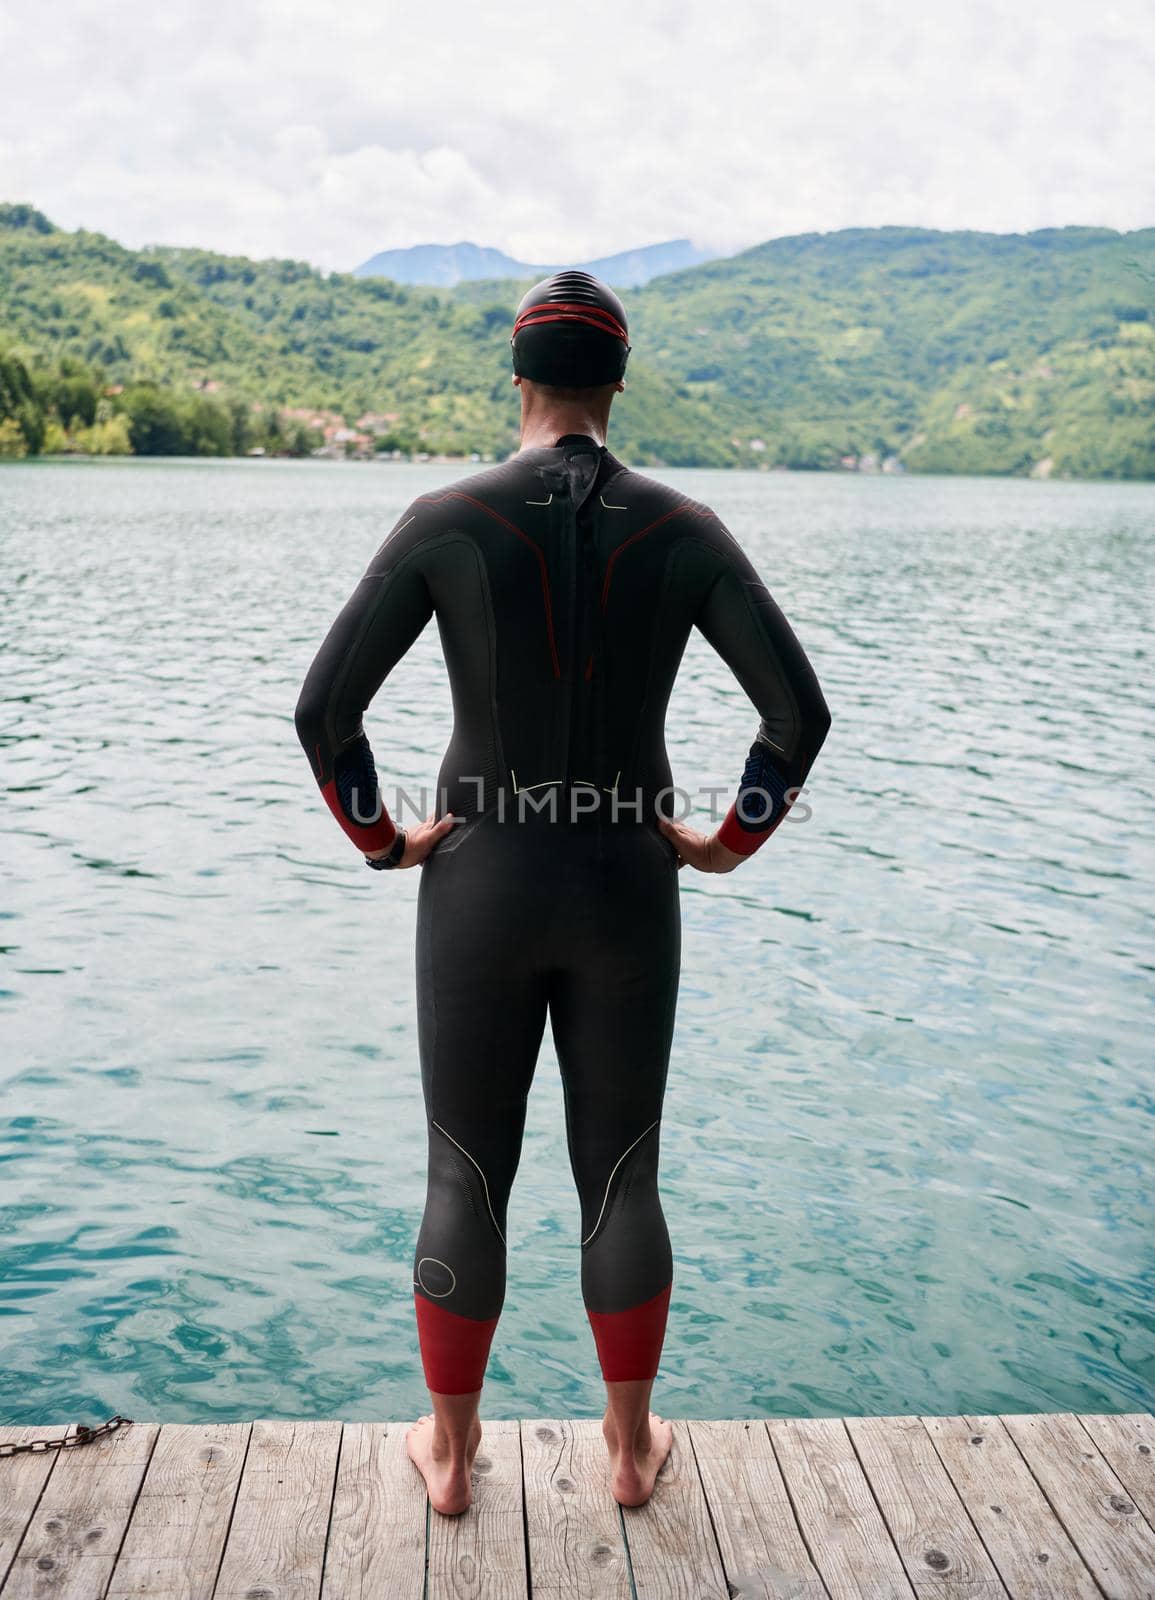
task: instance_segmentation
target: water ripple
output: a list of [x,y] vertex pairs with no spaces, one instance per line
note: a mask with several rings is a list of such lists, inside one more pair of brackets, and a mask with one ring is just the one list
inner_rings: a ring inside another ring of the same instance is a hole
[[[812,821],[792,822],[739,877],[683,881],[684,967],[663,1145],[663,1193],[678,1260],[662,1382],[666,1409],[689,1416],[1149,1409],[1155,1396],[1150,1057],[1155,788],[1148,678],[1155,496],[1149,487],[683,473],[667,476],[717,508],[756,560],[817,663],[835,719],[811,787]],[[452,469],[141,462],[0,467],[5,861],[2,982],[0,1421],[124,1413],[182,1420],[263,1416],[406,1416],[425,1406],[413,1336],[410,1260],[424,1197],[424,1134],[412,999],[415,875],[366,875],[318,801],[291,724],[296,693],[317,642],[400,510]],[[555,1056],[544,1051],[510,1212],[510,1286],[492,1367],[491,1415],[599,1411]],[[693,639],[670,708],[670,749],[679,783],[731,783],[754,728],[746,697],[702,641]],[[366,719],[387,783],[431,785],[451,720],[435,631],[426,631]]]

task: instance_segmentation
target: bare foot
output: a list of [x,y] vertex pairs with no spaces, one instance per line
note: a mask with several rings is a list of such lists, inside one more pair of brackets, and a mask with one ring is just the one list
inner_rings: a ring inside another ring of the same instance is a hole
[[609,1450],[611,1470],[611,1490],[616,1501],[623,1506],[636,1507],[645,1503],[651,1496],[658,1473],[669,1455],[673,1443],[672,1424],[651,1412],[641,1425],[632,1443],[619,1440],[616,1430],[608,1415],[603,1421],[603,1433]]
[[448,1437],[437,1432],[434,1417],[432,1413],[421,1417],[406,1433],[406,1446],[408,1454],[424,1478],[430,1503],[436,1511],[449,1515],[455,1515],[465,1511],[471,1503],[471,1469],[482,1435],[481,1421],[475,1420],[462,1450],[451,1445]]

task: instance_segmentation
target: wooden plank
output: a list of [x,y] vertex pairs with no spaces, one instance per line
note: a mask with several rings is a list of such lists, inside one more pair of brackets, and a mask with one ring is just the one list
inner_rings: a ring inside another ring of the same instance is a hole
[[1155,1527],[1155,1420],[1149,1412],[1112,1415],[1080,1415],[1080,1421],[1128,1493],[1151,1524]]
[[424,1483],[407,1454],[404,1441],[408,1424],[345,1423],[325,1564],[322,1600],[381,1600],[385,1597],[421,1597],[424,1585],[428,1506]]
[[628,1549],[638,1600],[726,1600],[728,1591],[717,1543],[714,1537],[705,1492],[699,1475],[686,1422],[674,1422],[672,1452],[661,1470],[652,1497],[643,1507],[622,1509]]
[[1113,1600],[1155,1600],[1155,1531],[1150,1527],[1075,1415],[1062,1413],[1046,1415],[1008,1415],[1003,1421],[1064,1526],[1105,1593]]
[[520,1423],[530,1579],[535,1600],[630,1600],[632,1593],[621,1516],[609,1490],[608,1456],[600,1421],[591,1419],[572,1421],[533,1419]]
[[922,1417],[931,1439],[1009,1592],[1019,1600],[1101,1600],[1100,1590],[998,1416]]
[[315,1600],[320,1590],[325,1543],[334,1489],[342,1424],[334,1421],[307,1422],[258,1420],[254,1422],[214,1600],[278,1600]]
[[[42,1453],[24,1454],[0,1459],[0,1588],[3,1583],[60,1452],[51,1450]],[[0,1444],[19,1444],[39,1439],[66,1437],[74,1431],[75,1424],[68,1427],[0,1427]]]
[[760,1421],[690,1421],[687,1426],[732,1595],[749,1600],[826,1600],[827,1590],[812,1563],[800,1533],[764,1423]]
[[920,1417],[898,1414],[890,1417],[846,1417],[847,1431],[913,1587],[920,1597],[940,1597],[944,1600],[1008,1600],[1005,1586],[973,1525]]
[[[39,1600],[50,1594],[53,1600],[87,1600],[103,1595],[158,1433],[156,1424],[134,1423],[79,1447],[60,1452],[3,1586],[3,1600]],[[0,1472],[14,1463],[0,1461]]]
[[215,1424],[166,1425],[161,1428],[115,1566],[107,1600],[147,1597],[151,1600],[211,1600],[250,1432],[250,1424]]
[[429,1521],[427,1600],[506,1600],[527,1594],[519,1422],[483,1420],[483,1437],[473,1468],[473,1502],[467,1511],[453,1518],[430,1510]]
[[878,1509],[841,1418],[812,1419],[774,1419],[766,1423],[804,1538],[834,1600],[910,1600],[913,1590]]

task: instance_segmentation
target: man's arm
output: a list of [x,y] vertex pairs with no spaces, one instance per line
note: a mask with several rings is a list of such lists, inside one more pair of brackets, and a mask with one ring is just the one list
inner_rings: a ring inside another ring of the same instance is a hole
[[812,667],[792,629],[743,550],[718,523],[723,566],[704,598],[695,623],[733,672],[759,714],[760,722],[735,798],[714,838],[727,850],[740,858],[753,854],[779,826],[804,781],[830,727],[830,713]]
[[381,799],[372,752],[362,724],[363,713],[388,674],[418,636],[432,615],[432,602],[421,567],[421,505],[416,501],[373,557],[352,595],[336,618],[308,670],[295,710],[295,726],[323,796],[346,835],[365,853],[380,853],[393,843],[397,830]]

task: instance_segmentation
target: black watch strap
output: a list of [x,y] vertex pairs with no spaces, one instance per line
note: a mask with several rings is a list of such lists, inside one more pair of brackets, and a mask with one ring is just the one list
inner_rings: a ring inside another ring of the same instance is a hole
[[395,837],[388,851],[384,856],[376,858],[365,857],[367,865],[376,870],[388,870],[398,866],[406,848],[407,838],[405,830],[401,828],[397,828]]

